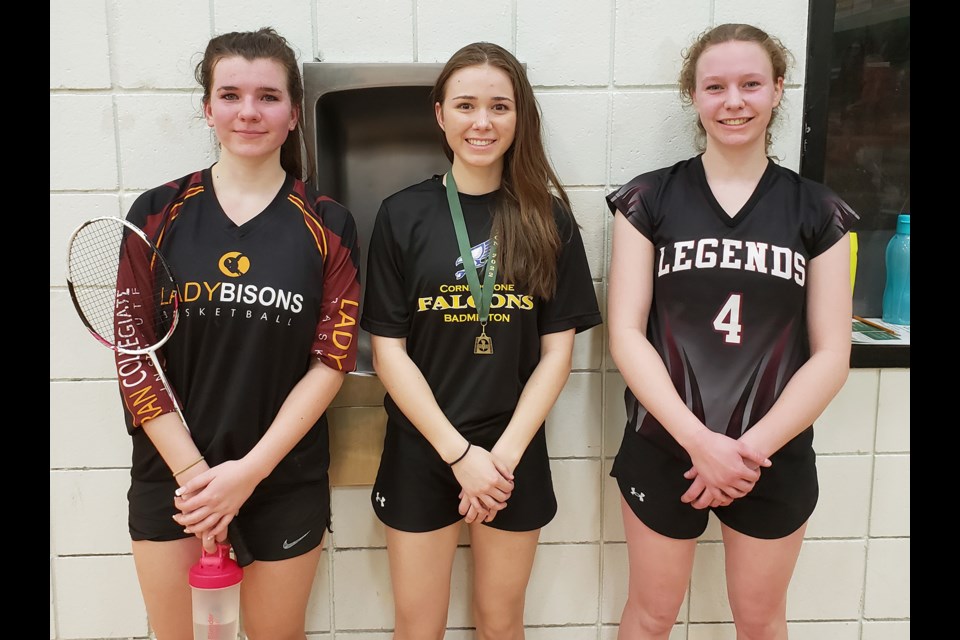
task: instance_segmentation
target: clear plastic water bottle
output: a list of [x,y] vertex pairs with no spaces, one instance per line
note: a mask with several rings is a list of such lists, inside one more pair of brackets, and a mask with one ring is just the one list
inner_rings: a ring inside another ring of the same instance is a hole
[[192,600],[194,635],[194,640],[237,640],[239,628],[240,585],[243,577],[243,570],[230,556],[230,544],[218,544],[216,553],[208,553],[203,549],[201,559],[189,570],[189,582],[192,589]]
[[882,302],[882,318],[884,322],[901,325],[910,325],[910,214],[899,214],[897,221],[896,232],[889,242],[886,249],[886,280]]

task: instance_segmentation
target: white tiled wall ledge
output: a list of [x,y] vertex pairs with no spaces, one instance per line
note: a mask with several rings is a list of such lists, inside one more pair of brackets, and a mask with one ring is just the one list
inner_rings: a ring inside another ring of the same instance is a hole
[[[861,638],[899,638],[910,623],[909,369],[857,369],[814,428],[822,496],[809,526],[789,595],[790,638]],[[612,640],[625,596],[627,574],[626,555],[616,484],[608,475],[623,423],[622,380],[617,372],[575,372],[554,413],[548,418],[555,480],[560,506],[557,518],[544,529],[528,594],[528,638]],[[146,624],[126,535],[125,495],[128,471],[115,461],[126,443],[124,433],[109,447],[54,437],[51,447],[51,638],[146,637]],[[311,638],[388,639],[393,617],[383,529],[369,508],[369,487],[341,487],[333,489],[334,533],[329,536],[310,607]],[[699,543],[691,587],[672,640],[733,639],[733,629],[723,589],[722,548],[714,519]],[[52,429],[66,433],[67,414],[84,402],[115,400],[113,382],[53,381],[51,393]],[[463,535],[454,570],[455,591],[450,616],[450,638],[470,638],[471,617],[462,585],[469,584],[468,538]],[[90,575],[110,577],[91,581]],[[84,468],[83,458],[95,462]]]

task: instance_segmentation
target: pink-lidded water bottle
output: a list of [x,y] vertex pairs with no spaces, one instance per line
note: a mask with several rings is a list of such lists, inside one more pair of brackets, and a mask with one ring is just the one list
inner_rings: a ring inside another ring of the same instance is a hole
[[198,562],[192,566],[189,572],[189,582],[191,586],[194,640],[237,640],[239,628],[240,586],[244,571],[230,556],[230,545],[218,543],[215,553],[207,553],[204,549]]

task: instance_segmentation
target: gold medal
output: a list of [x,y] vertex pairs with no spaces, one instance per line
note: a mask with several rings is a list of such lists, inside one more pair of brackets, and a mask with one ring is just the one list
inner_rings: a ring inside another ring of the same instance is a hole
[[474,354],[481,355],[489,355],[493,354],[492,338],[491,338],[485,334],[485,322],[482,326],[482,331],[481,335],[475,338],[475,343]]

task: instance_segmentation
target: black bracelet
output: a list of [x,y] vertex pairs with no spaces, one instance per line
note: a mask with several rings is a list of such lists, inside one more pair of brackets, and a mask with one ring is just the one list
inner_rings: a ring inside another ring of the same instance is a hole
[[448,466],[452,467],[459,462],[464,459],[472,446],[472,443],[468,442],[468,445],[462,455],[452,462],[448,463]]

